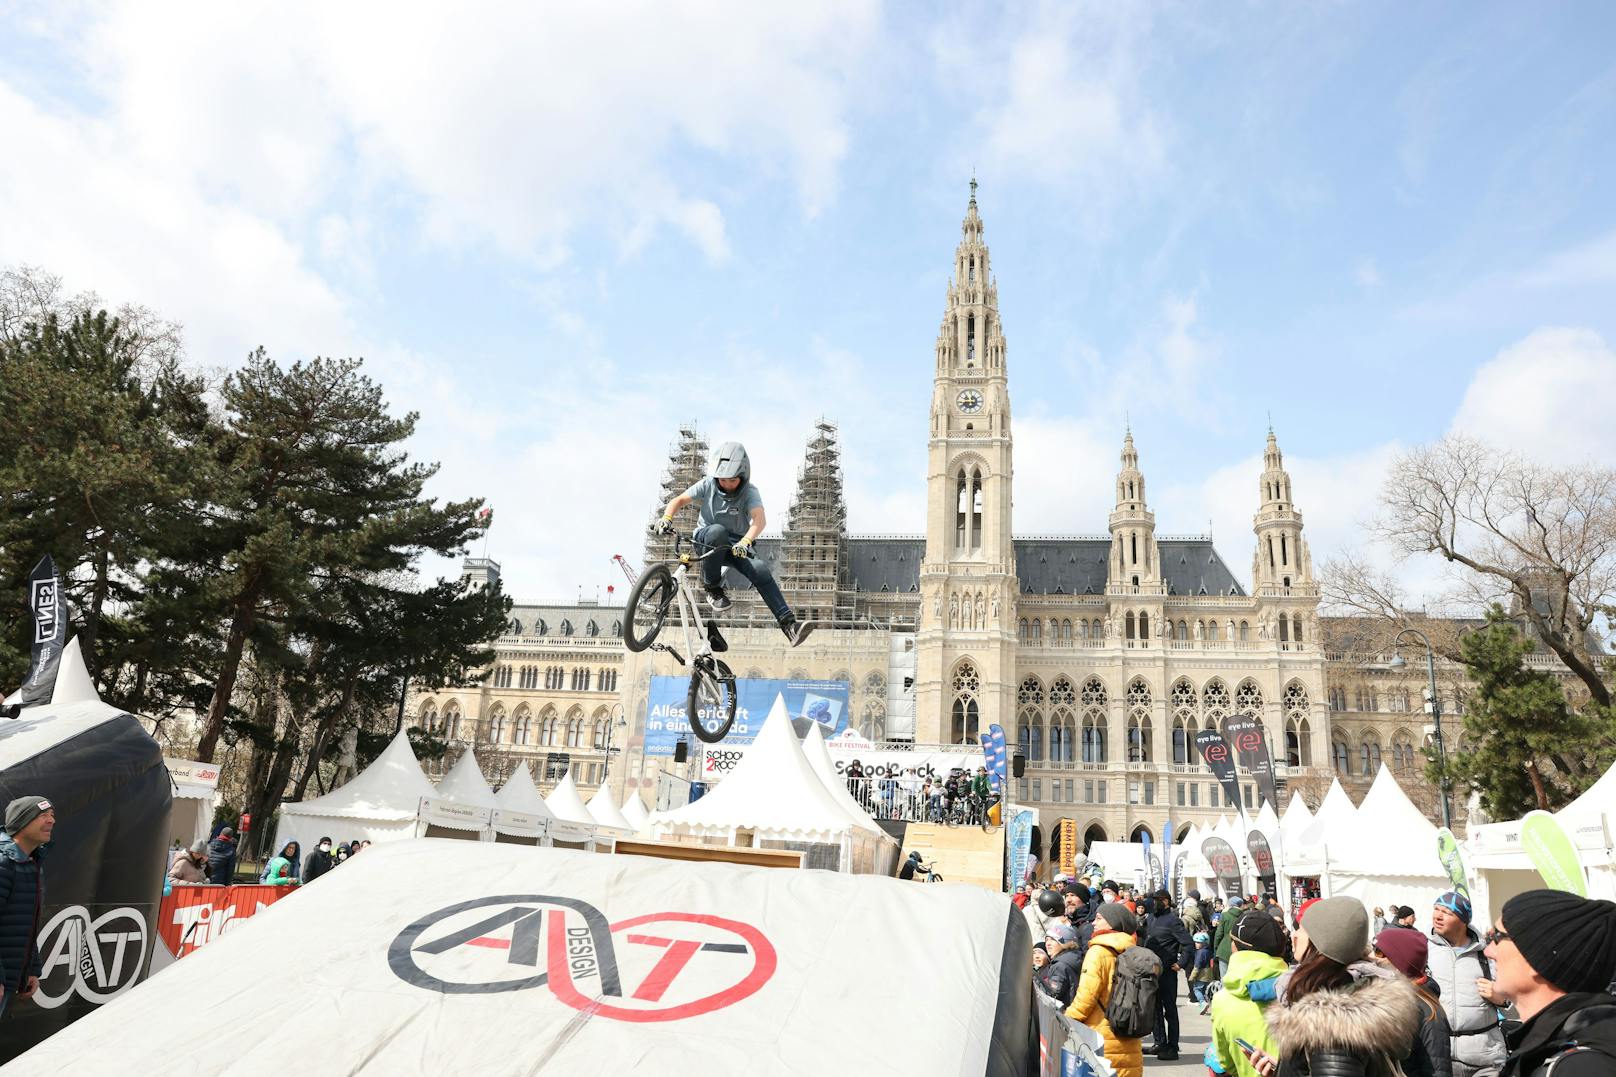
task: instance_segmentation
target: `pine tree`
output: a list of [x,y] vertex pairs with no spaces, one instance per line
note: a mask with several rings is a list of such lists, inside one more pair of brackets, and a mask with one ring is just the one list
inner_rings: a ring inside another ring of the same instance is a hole
[[1461,788],[1479,791],[1486,812],[1494,819],[1515,818],[1534,808],[1552,811],[1577,796],[1616,751],[1616,726],[1608,712],[1592,704],[1581,714],[1569,707],[1559,681],[1547,671],[1528,668],[1525,659],[1534,649],[1500,605],[1488,610],[1484,626],[1461,637],[1461,657],[1476,688],[1463,718],[1464,747],[1449,760],[1446,776],[1439,761],[1432,759],[1426,770],[1434,783],[1446,777]]

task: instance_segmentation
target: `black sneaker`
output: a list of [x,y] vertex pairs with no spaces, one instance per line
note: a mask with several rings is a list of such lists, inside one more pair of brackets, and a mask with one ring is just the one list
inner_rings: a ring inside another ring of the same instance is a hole
[[793,614],[780,622],[780,628],[793,648],[799,645],[813,632],[813,625],[809,623],[799,622]]
[[720,612],[728,610],[732,605],[732,601],[722,587],[705,587],[704,589],[714,610]]

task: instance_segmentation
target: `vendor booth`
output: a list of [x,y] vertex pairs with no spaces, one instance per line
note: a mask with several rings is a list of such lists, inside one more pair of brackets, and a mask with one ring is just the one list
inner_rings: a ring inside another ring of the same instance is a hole
[[1325,895],[1357,897],[1367,908],[1406,905],[1417,911],[1419,928],[1428,930],[1430,910],[1436,898],[1451,886],[1437,854],[1437,828],[1407,797],[1383,764],[1348,827],[1334,832],[1325,841],[1327,865],[1322,882]]
[[[37,1077],[167,1074],[278,1077],[290,1067],[368,1077],[503,1076],[534,1074],[703,1075],[919,1073],[969,1077],[1016,1077],[1040,1071],[1029,969],[1032,948],[1024,916],[1001,896],[966,886],[922,886],[879,877],[593,854],[425,838],[374,848],[31,1051],[18,1071]],[[232,1050],[216,1036],[183,1033],[176,1021],[193,1030],[251,1028],[257,1038]],[[908,970],[902,992],[877,970]],[[317,963],[287,958],[308,949],[317,942]],[[917,955],[924,955],[924,975],[912,974]],[[293,1057],[313,1044],[312,1062]]]
[[163,761],[172,783],[173,804],[169,826],[170,843],[184,849],[197,841],[209,839],[217,797],[218,765],[164,757]]
[[493,791],[484,777],[473,750],[468,747],[439,783],[434,796],[422,798],[418,809],[416,835],[424,837],[442,837],[469,840],[493,840],[492,820],[497,805]]
[[807,853],[805,866],[859,874],[891,874],[896,868],[898,844],[878,828],[874,832],[844,807],[808,761],[781,698],[777,698],[752,746],[727,778],[699,800],[658,816],[652,827],[656,839],[795,850]]
[[139,719],[99,700],[75,638],[61,651],[50,702],[22,708],[17,718],[0,722],[0,804],[25,795],[43,796],[52,806],[58,820],[46,858],[46,885],[35,932],[42,968],[38,989],[30,1000],[12,1000],[0,1025],[0,1061],[10,1058],[115,999],[147,976],[157,931],[157,915],[170,832],[171,782],[158,745],[144,730]]
[[435,789],[422,772],[404,729],[400,730],[387,747],[364,771],[328,794],[307,801],[282,803],[274,848],[283,848],[288,841],[298,841],[301,849],[313,849],[321,836],[327,836],[339,843],[360,839],[381,843],[415,837],[421,799],[436,797]]
[[547,842],[549,833],[556,822],[533,781],[528,765],[524,762],[520,761],[494,797],[495,807],[491,823],[494,841],[512,844],[536,845]]
[[578,849],[592,849],[609,848],[610,840],[581,798],[569,768],[545,801],[546,807],[554,819],[550,829],[550,844],[558,847]]

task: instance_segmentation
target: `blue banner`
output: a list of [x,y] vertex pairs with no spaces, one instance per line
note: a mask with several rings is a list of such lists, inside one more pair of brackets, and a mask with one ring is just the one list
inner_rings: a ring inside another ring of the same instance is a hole
[[995,723],[990,725],[988,734],[981,741],[984,753],[985,764],[990,780],[991,788],[996,792],[1002,792],[1003,783],[1006,776],[1006,740],[1002,727]]
[[[722,743],[731,746],[751,744],[778,696],[782,696],[799,738],[806,736],[812,722],[818,723],[825,738],[836,736],[849,728],[849,684],[845,681],[794,681],[767,679],[737,679],[737,719]],[[693,748],[699,746],[686,720],[686,701],[690,686],[688,677],[654,676],[650,685],[644,735],[644,755],[672,757],[678,740],[689,739]]]
[[1151,852],[1152,842],[1148,832],[1141,832],[1140,839],[1143,849],[1144,873],[1145,877],[1142,889],[1150,889],[1151,878],[1153,871],[1153,864]]
[[1017,811],[1008,822],[1008,834],[1010,846],[1009,866],[1010,874],[1006,892],[1014,892],[1015,888],[1024,880],[1029,860],[1034,814],[1031,810],[1022,809]]

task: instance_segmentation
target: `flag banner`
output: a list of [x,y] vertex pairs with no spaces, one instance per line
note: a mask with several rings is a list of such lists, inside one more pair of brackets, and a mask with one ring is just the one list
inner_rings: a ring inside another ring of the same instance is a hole
[[1543,810],[1534,810],[1525,817],[1521,831],[1521,844],[1529,859],[1548,887],[1587,898],[1587,885],[1585,875],[1571,840],[1554,816]]
[[1154,873],[1152,854],[1152,842],[1148,832],[1141,833],[1140,842],[1143,848],[1144,877],[1143,886],[1148,891],[1154,889],[1151,883],[1151,877]]
[[1001,792],[1006,775],[1006,762],[1007,756],[1005,735],[1001,726],[995,723],[989,726],[988,735],[982,738],[982,744],[986,766],[992,789],[996,792]]
[[1172,888],[1174,893],[1175,903],[1182,901],[1184,897],[1185,883],[1184,876],[1186,869],[1187,851],[1180,851],[1174,859]]
[[1074,819],[1064,818],[1060,820],[1058,829],[1060,850],[1059,855],[1060,871],[1070,877],[1076,874],[1077,841],[1077,824]]
[[1439,858],[1454,890],[1469,900],[1470,894],[1467,876],[1459,844],[1449,828],[1443,827],[1438,831],[1437,852]]
[[1261,720],[1253,716],[1241,715],[1226,721],[1224,728],[1237,759],[1254,776],[1260,796],[1267,800],[1277,815],[1282,810],[1278,801],[1277,788],[1272,759]]
[[1208,837],[1203,842],[1200,850],[1224,889],[1226,896],[1239,896],[1241,891],[1242,873],[1238,857],[1233,848],[1226,840],[1216,837]]
[[1215,776],[1222,787],[1227,801],[1233,804],[1243,816],[1244,810],[1240,796],[1233,755],[1223,736],[1215,729],[1203,729],[1196,734],[1195,739],[1197,750]]
[[1171,889],[1172,867],[1172,846],[1174,827],[1173,819],[1169,818],[1165,821],[1162,833],[1163,888]]
[[1257,869],[1258,876],[1263,880],[1266,887],[1272,892],[1276,878],[1274,861],[1268,840],[1261,831],[1253,829],[1248,832],[1247,840],[1248,850]]
[[55,568],[53,559],[48,553],[35,566],[29,577],[28,594],[31,613],[31,664],[21,688],[20,702],[25,708],[50,703],[67,634],[67,612],[60,579]]
[[1030,853],[1034,813],[1030,810],[1022,809],[1015,812],[1008,822],[1008,830],[1010,854],[1008,860],[1009,875],[1006,890],[1012,892],[1026,877]]

